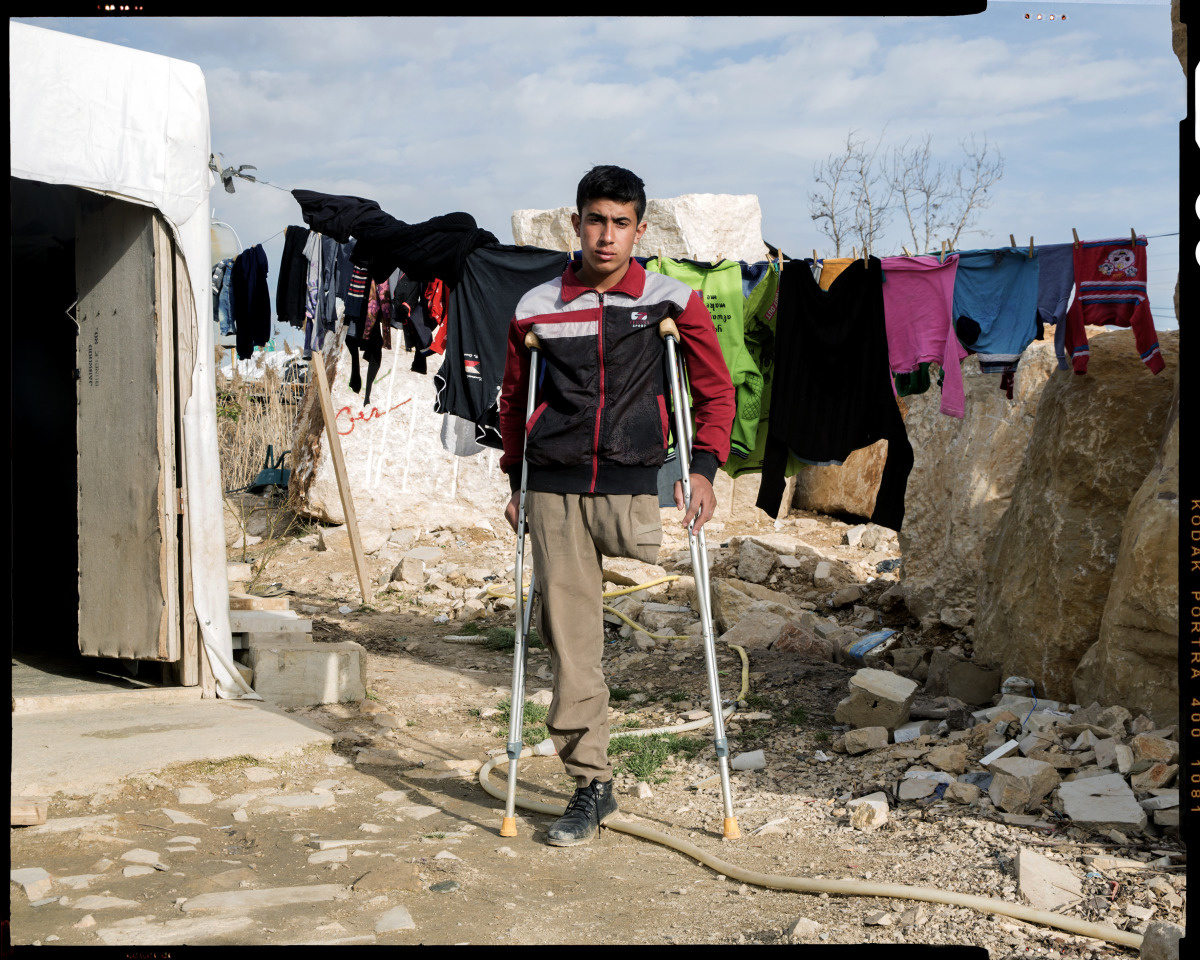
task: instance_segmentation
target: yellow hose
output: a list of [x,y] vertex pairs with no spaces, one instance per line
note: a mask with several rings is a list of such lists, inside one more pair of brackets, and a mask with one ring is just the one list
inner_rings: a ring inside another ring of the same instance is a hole
[[[1056,928],[1072,934],[1097,939],[1140,950],[1143,936],[1112,927],[1000,900],[932,888],[857,880],[829,880],[766,874],[744,869],[711,854],[694,844],[642,824],[613,818],[605,823],[604,827],[674,849],[725,876],[750,885],[799,893],[898,898],[967,907],[981,912],[1007,916],[1029,923]],[[480,785],[488,794],[501,801],[507,801],[506,793],[491,782],[490,773],[496,766],[510,762],[504,753],[486,761],[478,773]],[[622,731],[622,735],[644,736],[661,733],[677,733],[712,723],[710,716],[684,725],[641,730]],[[565,807],[518,797],[515,804],[524,809],[557,817],[565,814]],[[749,661],[743,648],[730,644],[740,654],[743,666],[741,687],[737,700],[744,700],[748,691]],[[662,581],[657,580],[620,591],[633,592]],[[520,753],[521,760],[534,754],[530,747]],[[732,704],[723,714],[727,720],[735,710]]]

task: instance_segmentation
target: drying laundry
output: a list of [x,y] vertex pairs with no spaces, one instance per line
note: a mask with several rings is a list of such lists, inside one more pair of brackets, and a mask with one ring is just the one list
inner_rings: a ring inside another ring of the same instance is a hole
[[1146,291],[1146,238],[1141,236],[1134,245],[1132,238],[1083,242],[1074,251],[1075,299],[1067,313],[1065,347],[1070,352],[1073,369],[1078,374],[1086,373],[1090,353],[1084,325],[1110,325],[1133,328],[1136,347],[1142,360],[1155,375],[1165,367],[1159,346]]
[[840,464],[854,450],[887,438],[887,458],[871,521],[900,530],[904,511],[904,495],[914,456],[891,385],[879,259],[871,257],[868,265],[859,260],[849,264],[829,291],[822,291],[805,263],[786,262],[780,279],[779,306],[776,322],[776,371],[788,370],[788,376],[775,376],[772,387],[768,438],[757,505],[771,516],[777,516],[784,485],[784,470],[789,449],[797,458],[813,464]]
[[474,249],[466,258],[459,282],[449,287],[446,306],[447,316],[444,360],[435,377],[435,412],[449,412],[476,424],[476,442],[501,450],[499,427],[499,394],[503,378],[509,325],[519,299],[531,288],[561,275],[568,262],[566,253],[533,247],[493,243]]
[[1037,246],[1037,257],[1040,264],[1037,301],[1038,323],[1053,325],[1055,329],[1054,342],[1058,368],[1064,370],[1068,369],[1065,351],[1066,314],[1074,285],[1074,256],[1072,243]]
[[307,263],[304,253],[310,232],[306,227],[290,225],[285,230],[285,240],[280,262],[276,291],[276,314],[280,322],[286,323],[298,329],[304,326],[305,310]]
[[1028,251],[1015,248],[959,251],[953,298],[953,312],[956,332],[961,342],[978,356],[982,372],[1003,372],[1015,370],[1022,353],[1035,337],[1039,275],[1039,260],[1035,249],[1032,259]]
[[[940,409],[942,413],[961,419],[965,413],[965,398],[961,362],[967,355],[954,332],[952,306],[958,258],[953,255],[941,263],[936,256],[890,257],[882,259],[883,279],[882,289],[890,368],[893,374],[909,376],[909,393],[920,392],[912,388],[911,375],[916,371],[920,377],[923,364],[936,361],[944,371]],[[924,367],[923,378],[927,388],[929,381],[928,368]]]
[[838,257],[836,258],[827,258],[820,261],[819,285],[821,290],[828,291],[835,280],[858,258],[846,257]]
[[753,449],[763,393],[763,377],[746,347],[742,266],[739,262],[724,260],[714,263],[666,258],[654,258],[647,262],[645,270],[677,278],[700,293],[712,319],[725,363],[735,390],[737,409],[731,435],[731,454],[746,458]]
[[271,336],[271,308],[268,284],[268,263],[266,255],[261,245],[257,245],[240,253],[232,266],[232,313],[236,330],[236,351],[239,359],[249,359],[253,353],[253,347],[265,345]]

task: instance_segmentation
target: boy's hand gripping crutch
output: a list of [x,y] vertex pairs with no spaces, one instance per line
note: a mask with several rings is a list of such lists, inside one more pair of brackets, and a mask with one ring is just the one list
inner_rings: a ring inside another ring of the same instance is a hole
[[[708,561],[703,528],[697,533],[693,531],[694,519],[688,526],[689,546],[700,611],[714,731],[714,739],[719,768],[724,814],[723,836],[728,839],[736,839],[741,835],[733,811],[729,776],[728,745],[725,736],[712,627]],[[681,362],[677,354],[679,332],[674,322],[668,318],[659,324],[659,332],[665,342],[675,424],[675,436],[686,508],[691,509],[690,469],[692,434],[691,415],[681,376]]]
[[[500,836],[513,837],[517,835],[515,820],[515,799],[519,756],[523,747],[522,740],[524,697],[524,684],[528,645],[527,641],[535,586],[535,577],[531,576],[527,603],[523,597],[523,571],[525,528],[525,504],[527,480],[527,462],[523,452],[519,498],[515,575],[516,589],[515,613],[516,617],[509,732],[506,753],[509,761],[505,812],[500,832]],[[525,337],[525,344],[530,350],[529,378],[525,420],[526,432],[535,407],[540,341],[531,330]]]

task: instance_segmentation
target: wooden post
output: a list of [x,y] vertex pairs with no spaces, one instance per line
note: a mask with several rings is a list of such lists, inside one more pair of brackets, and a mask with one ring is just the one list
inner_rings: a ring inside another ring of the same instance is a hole
[[369,603],[372,598],[369,588],[360,536],[350,490],[339,436],[337,431],[330,390],[322,352],[316,351],[310,364],[315,370],[319,397],[325,428],[351,544],[354,561],[364,604]]

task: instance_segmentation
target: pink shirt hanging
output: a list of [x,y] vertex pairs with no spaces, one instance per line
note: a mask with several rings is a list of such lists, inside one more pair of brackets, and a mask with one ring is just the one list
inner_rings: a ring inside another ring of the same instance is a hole
[[884,278],[882,286],[890,367],[893,374],[908,373],[917,370],[922,362],[934,361],[940,364],[944,373],[940,412],[961,419],[965,413],[965,398],[961,362],[968,354],[954,333],[952,309],[954,287],[958,258],[952,254],[942,263],[934,256],[906,257],[889,257],[881,259]]

